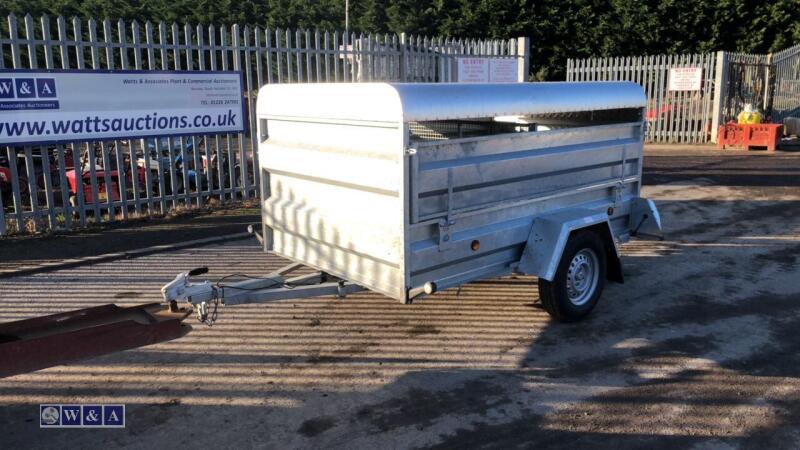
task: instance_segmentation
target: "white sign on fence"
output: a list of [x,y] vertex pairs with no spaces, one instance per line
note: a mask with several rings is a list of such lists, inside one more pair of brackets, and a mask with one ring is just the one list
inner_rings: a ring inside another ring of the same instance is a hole
[[211,134],[244,131],[243,92],[241,74],[237,72],[164,72],[142,71],[90,71],[0,70],[0,145],[24,145],[59,142],[120,139],[166,135]]
[[518,82],[518,62],[517,58],[491,58],[489,64],[490,82]]
[[458,82],[463,83],[511,82],[518,82],[518,62],[517,58],[489,58],[467,57],[457,59],[458,67]]
[[668,91],[697,91],[702,89],[702,77],[703,71],[702,67],[679,67],[675,68],[670,68],[668,80]]
[[458,70],[458,82],[463,83],[484,83],[489,81],[489,68],[488,59],[484,58],[457,58]]

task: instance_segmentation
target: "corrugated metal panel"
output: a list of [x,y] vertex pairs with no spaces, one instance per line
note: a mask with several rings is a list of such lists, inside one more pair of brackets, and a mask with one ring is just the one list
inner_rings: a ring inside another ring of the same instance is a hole
[[264,222],[272,229],[271,244],[268,248],[283,256],[344,278],[395,298],[405,298],[402,180],[402,127],[338,125],[306,122],[301,125],[293,121],[271,120],[267,122],[269,139],[260,146],[259,155],[262,170],[268,171],[269,191],[263,205]]

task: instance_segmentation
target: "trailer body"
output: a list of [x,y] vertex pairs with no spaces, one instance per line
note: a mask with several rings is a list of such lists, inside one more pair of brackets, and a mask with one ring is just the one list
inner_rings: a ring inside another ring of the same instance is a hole
[[597,83],[441,84],[395,84],[385,83],[264,86],[258,96],[257,113],[264,249],[405,302],[420,294],[483,278],[519,271],[551,280],[567,235],[582,227],[594,227],[609,238],[609,274],[622,280],[615,247],[641,228],[660,232],[660,222],[653,203],[640,198],[645,97],[639,85],[626,82]]

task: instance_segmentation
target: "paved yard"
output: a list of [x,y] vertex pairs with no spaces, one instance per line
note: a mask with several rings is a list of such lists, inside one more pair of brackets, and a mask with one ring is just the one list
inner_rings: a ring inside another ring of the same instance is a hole
[[[590,320],[572,325],[553,324],[539,305],[534,279],[525,277],[491,279],[450,290],[408,306],[367,292],[341,300],[326,298],[234,307],[223,310],[213,329],[196,323],[190,335],[175,341],[0,380],[0,448],[47,447],[66,443],[79,448],[123,446],[146,448],[197,446],[248,448],[476,448],[799,448],[800,440],[800,154],[718,153],[692,149],[650,148],[646,160],[645,194],[657,200],[666,228],[666,241],[635,241],[624,247],[625,285],[610,284]],[[247,240],[0,281],[0,322],[106,303],[135,304],[158,299],[160,286],[181,270],[207,264],[212,278],[236,272],[259,274],[283,264]],[[42,402],[112,402],[128,404],[126,430],[39,430],[37,405]]]

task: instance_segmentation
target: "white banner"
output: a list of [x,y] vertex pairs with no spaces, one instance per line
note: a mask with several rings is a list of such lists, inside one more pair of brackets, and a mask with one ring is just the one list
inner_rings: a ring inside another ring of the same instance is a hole
[[475,57],[463,57],[457,59],[458,65],[457,77],[459,83],[518,82],[518,61],[516,57],[495,58]]
[[237,72],[185,72],[1,70],[0,75],[0,145],[26,145],[59,142],[137,138],[172,135],[232,133],[244,131],[244,107],[241,75]]

